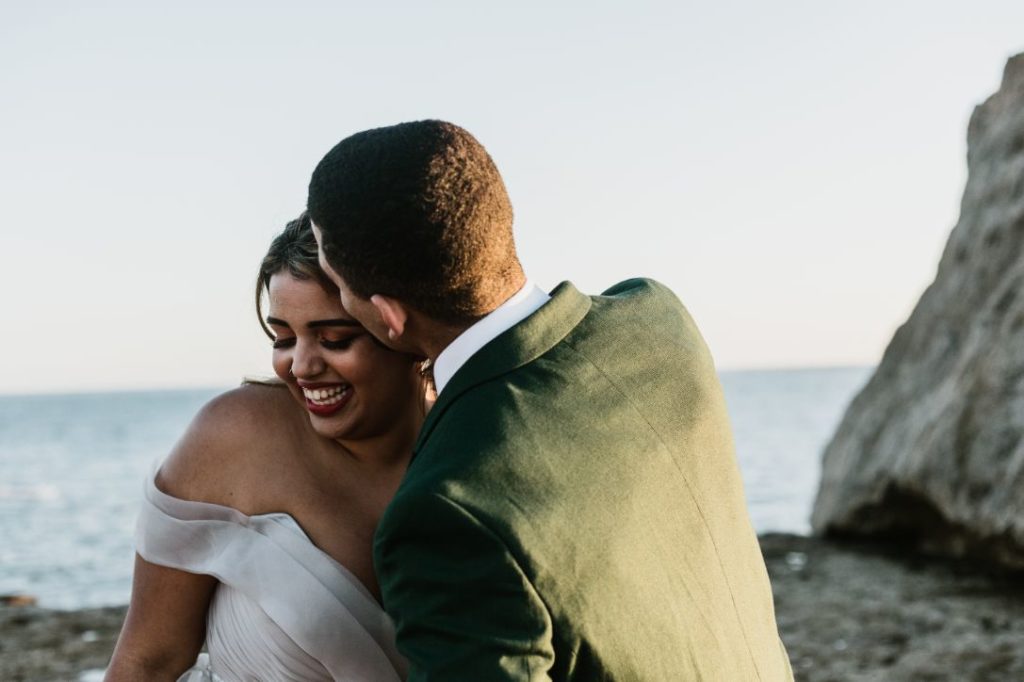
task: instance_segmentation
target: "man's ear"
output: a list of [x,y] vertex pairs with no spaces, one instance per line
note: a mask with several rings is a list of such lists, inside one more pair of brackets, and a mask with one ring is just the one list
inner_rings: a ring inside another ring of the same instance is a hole
[[397,300],[383,295],[376,294],[371,296],[370,301],[376,308],[388,330],[388,338],[393,341],[398,340],[404,333],[408,317],[408,313],[404,306]]

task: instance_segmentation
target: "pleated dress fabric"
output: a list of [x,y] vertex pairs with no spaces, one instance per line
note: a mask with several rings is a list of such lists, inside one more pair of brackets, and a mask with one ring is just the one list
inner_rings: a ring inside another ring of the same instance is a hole
[[146,481],[144,499],[136,530],[136,550],[147,562],[214,577],[219,580],[207,616],[207,653],[178,682],[236,682],[258,680],[306,681],[399,682],[406,677],[407,665],[395,646],[394,625],[370,593],[351,572],[314,545],[295,520],[285,512],[248,516],[230,507],[182,500],[159,491],[151,474]]

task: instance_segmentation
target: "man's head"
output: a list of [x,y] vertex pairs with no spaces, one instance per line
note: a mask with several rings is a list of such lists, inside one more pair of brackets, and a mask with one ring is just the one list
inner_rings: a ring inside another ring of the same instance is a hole
[[496,308],[520,287],[524,279],[512,236],[512,209],[501,177],[484,147],[464,129],[448,122],[427,120],[364,131],[342,140],[320,161],[310,181],[308,206],[319,240],[322,263],[340,286],[344,307],[383,341],[402,348],[402,329],[396,330],[390,317],[421,318],[427,323],[462,329]]

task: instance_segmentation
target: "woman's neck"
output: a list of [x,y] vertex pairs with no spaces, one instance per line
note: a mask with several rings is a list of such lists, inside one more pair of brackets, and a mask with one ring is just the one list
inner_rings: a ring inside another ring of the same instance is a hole
[[410,461],[413,447],[423,421],[424,413],[419,404],[410,407],[401,418],[395,421],[392,427],[378,435],[356,439],[336,439],[336,441],[360,467],[370,471],[378,471],[382,472],[397,469],[404,471]]

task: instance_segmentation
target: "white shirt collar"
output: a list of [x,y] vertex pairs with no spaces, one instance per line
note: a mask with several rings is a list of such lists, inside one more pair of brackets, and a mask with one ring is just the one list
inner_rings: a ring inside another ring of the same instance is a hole
[[532,314],[552,298],[528,279],[524,286],[500,306],[465,330],[440,353],[435,362],[433,373],[436,390],[439,395],[456,372],[478,351],[495,338]]

